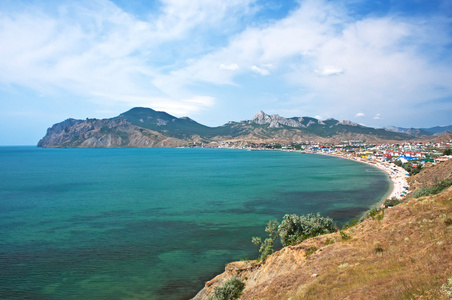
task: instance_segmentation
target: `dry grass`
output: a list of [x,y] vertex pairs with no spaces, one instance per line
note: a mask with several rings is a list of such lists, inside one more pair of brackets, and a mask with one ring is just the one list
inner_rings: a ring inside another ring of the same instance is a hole
[[[445,220],[452,215],[452,188],[445,192],[436,196],[417,199],[412,199],[404,204],[388,210],[381,221],[369,219],[355,227],[353,238],[349,243],[347,251],[338,252],[338,255],[329,258],[326,264],[321,262],[325,259],[319,258],[318,262],[322,267],[322,272],[315,280],[299,287],[293,299],[438,299],[446,298],[439,291],[442,284],[446,283],[448,278],[452,277],[452,251],[451,238],[452,226],[448,226]],[[376,246],[382,250],[376,251]],[[342,247],[338,243],[336,247]]]

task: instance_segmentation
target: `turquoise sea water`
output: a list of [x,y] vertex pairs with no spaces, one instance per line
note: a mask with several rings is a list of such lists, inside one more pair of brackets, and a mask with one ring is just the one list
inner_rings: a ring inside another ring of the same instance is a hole
[[268,219],[280,219],[286,213],[304,214],[317,211],[333,218],[340,224],[358,217],[383,197],[390,185],[388,178],[380,171],[363,164],[331,157],[286,152],[207,149],[43,149],[31,147],[0,147],[0,299],[188,299],[203,287],[204,283],[223,270],[226,263],[240,259],[258,257],[257,249],[250,241],[252,236],[264,236],[264,229]]

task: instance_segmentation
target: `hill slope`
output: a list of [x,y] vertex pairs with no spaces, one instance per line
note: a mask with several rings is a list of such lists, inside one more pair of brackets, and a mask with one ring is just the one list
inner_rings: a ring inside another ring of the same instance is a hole
[[156,131],[136,126],[124,119],[120,118],[100,120],[95,119],[79,120],[69,119],[60,123],[56,124],[47,130],[47,135],[38,142],[38,147],[55,147],[72,148],[76,147],[85,148],[103,148],[126,147],[172,147],[185,145],[184,141],[166,136]]
[[314,140],[324,142],[329,141],[333,142],[352,139],[368,141],[409,140],[412,136],[402,133],[367,127],[348,121],[340,121],[333,119],[323,121],[308,117],[301,117],[285,118],[278,115],[268,115],[261,111],[253,119],[239,122],[230,122],[220,127],[208,127],[186,117],[178,118],[164,112],[155,111],[149,108],[136,107],[111,119],[93,119],[79,120],[69,119],[55,125],[48,129],[46,135],[39,141],[38,146],[43,147],[165,147],[184,146],[194,143],[208,143],[217,141],[234,140],[265,142],[297,142],[307,140]]
[[[298,245],[286,247],[268,257],[264,262],[250,261],[235,262],[227,265],[224,273],[219,275],[207,283],[194,299],[209,299],[215,288],[222,285],[233,276],[239,276],[246,284],[240,299],[420,299],[447,299],[440,289],[452,276],[452,186],[448,189],[437,195],[418,198],[409,198],[401,204],[385,210],[373,218],[369,218],[344,231],[347,240],[338,232],[309,239]],[[437,173],[434,168],[442,168],[440,173],[447,177],[452,169],[452,160],[417,175],[417,179],[425,183],[431,182],[433,176],[438,180]],[[307,255],[314,247],[313,254]]]

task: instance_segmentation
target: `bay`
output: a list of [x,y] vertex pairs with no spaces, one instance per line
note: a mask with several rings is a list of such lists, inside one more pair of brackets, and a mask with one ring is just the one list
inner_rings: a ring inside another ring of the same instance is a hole
[[384,197],[390,185],[388,178],[378,169],[356,162],[324,156],[276,151],[252,151],[221,149],[44,149],[32,147],[0,147],[0,299],[188,299],[201,289],[206,281],[222,271],[229,261],[258,257],[257,248],[250,242],[252,236],[263,236],[266,223],[271,219],[280,219],[286,213],[305,214],[315,212],[331,217],[340,225],[357,218]]

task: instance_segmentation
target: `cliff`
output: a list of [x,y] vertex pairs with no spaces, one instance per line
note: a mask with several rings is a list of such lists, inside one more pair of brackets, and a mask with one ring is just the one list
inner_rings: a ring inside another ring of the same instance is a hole
[[178,139],[165,136],[158,132],[136,126],[124,119],[118,118],[105,120],[89,119],[84,121],[80,120],[69,119],[55,125],[48,129],[45,137],[39,141],[38,147],[66,147],[97,148],[134,147],[173,147],[185,145],[187,143]]
[[[286,247],[268,257],[264,262],[252,261],[244,261],[231,263],[226,266],[225,272],[217,276],[207,283],[194,299],[209,299],[216,288],[222,285],[233,276],[241,278],[246,285],[240,299],[433,299],[447,299],[441,290],[452,276],[452,186],[439,194],[420,198],[409,197],[401,204],[383,211],[346,230],[309,239],[298,245]],[[424,187],[431,182],[451,178],[452,160],[428,169],[417,175],[418,188]]]

